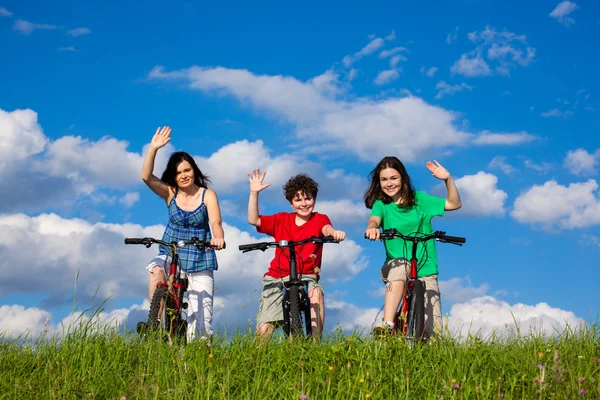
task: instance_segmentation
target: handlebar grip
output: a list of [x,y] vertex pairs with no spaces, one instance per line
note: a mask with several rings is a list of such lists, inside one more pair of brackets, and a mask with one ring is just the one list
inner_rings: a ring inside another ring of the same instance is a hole
[[441,237],[440,238],[440,239],[451,242],[460,243],[464,243],[466,242],[466,238],[461,237],[449,236],[445,235]]
[[239,251],[252,250],[260,248],[255,244],[247,244],[243,245],[239,245]]
[[125,244],[142,244],[144,243],[143,239],[135,238],[125,238],[124,241]]

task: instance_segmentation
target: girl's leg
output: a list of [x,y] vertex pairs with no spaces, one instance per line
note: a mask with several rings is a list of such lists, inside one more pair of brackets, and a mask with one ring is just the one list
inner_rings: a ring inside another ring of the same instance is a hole
[[393,323],[397,310],[402,298],[404,291],[405,281],[401,280],[389,282],[386,286],[386,290],[384,300],[384,322]]
[[442,332],[442,322],[441,307],[440,294],[437,275],[433,275],[421,279],[425,282],[425,338],[428,339],[435,335],[440,335]]
[[324,297],[322,289],[319,287],[313,287],[315,286],[309,288],[309,294],[311,314],[311,323],[313,336],[316,338],[320,338],[323,330],[325,316]]
[[201,271],[203,272],[189,273],[187,275],[189,284],[188,289],[188,322],[187,337],[188,341],[193,340],[197,335],[202,338],[207,339],[211,337],[213,332],[212,327],[213,300],[214,292],[214,288],[213,271]]

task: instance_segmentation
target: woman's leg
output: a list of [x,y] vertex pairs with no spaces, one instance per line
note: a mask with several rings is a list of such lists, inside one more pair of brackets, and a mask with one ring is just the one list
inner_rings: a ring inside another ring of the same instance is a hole
[[188,324],[187,337],[188,341],[193,340],[197,335],[201,338],[207,339],[211,337],[213,332],[212,327],[213,300],[214,292],[214,288],[213,271],[204,271],[193,273],[187,273],[189,285],[188,286]]
[[166,282],[166,279],[163,266],[155,265],[151,270],[149,274],[148,283],[148,288],[149,298],[151,302],[155,291],[158,284]]

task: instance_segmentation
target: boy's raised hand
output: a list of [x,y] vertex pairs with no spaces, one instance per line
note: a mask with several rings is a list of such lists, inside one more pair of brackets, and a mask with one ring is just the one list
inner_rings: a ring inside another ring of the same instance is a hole
[[257,193],[270,186],[272,184],[263,184],[264,179],[266,175],[266,171],[263,171],[262,175],[260,174],[260,170],[261,169],[257,168],[253,170],[252,174],[247,174],[250,184],[250,193]]
[[446,180],[450,177],[450,173],[440,164],[435,159],[433,163],[430,161],[426,163],[426,166],[432,174],[433,176],[437,178],[445,181]]

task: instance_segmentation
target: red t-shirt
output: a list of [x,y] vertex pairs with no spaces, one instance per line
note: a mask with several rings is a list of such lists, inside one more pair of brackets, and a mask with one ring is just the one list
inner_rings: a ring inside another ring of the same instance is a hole
[[[314,236],[323,237],[322,230],[324,226],[331,225],[331,221],[325,214],[313,213],[312,217],[301,226],[297,226],[295,222],[296,214],[283,212],[268,216],[260,216],[260,226],[257,231],[271,236],[277,241],[283,240],[294,241],[299,241]],[[315,274],[315,268],[321,266],[322,252],[323,244],[306,243],[295,248],[297,269],[299,274]],[[276,247],[275,256],[271,262],[268,271],[264,274],[277,279],[285,277],[290,274],[289,256],[289,249]]]

